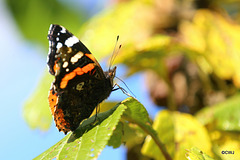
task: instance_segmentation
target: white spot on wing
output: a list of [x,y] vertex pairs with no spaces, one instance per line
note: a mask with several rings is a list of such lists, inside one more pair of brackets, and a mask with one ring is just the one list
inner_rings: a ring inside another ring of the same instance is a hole
[[56,37],[56,41],[59,41],[59,37]]
[[69,70],[69,68],[66,68],[66,72],[70,71]]
[[78,52],[72,57],[71,58],[70,62],[73,64],[77,62],[84,54],[82,52]]
[[79,42],[78,38],[74,36],[70,37],[65,41],[65,45],[68,47],[71,47],[75,44]]
[[[56,50],[56,53],[60,53],[60,48]],[[58,58],[58,55],[55,55],[55,58]]]
[[66,33],[66,30],[63,26],[62,29],[60,32],[62,33]]
[[65,61],[63,64],[63,68],[66,68],[68,66],[68,62]]
[[62,43],[58,42],[56,48],[59,49],[63,46]]
[[83,53],[82,52],[79,52],[75,55],[73,56],[79,59],[83,56]]
[[74,57],[72,57],[70,61],[74,64],[75,63],[78,61],[78,58]]

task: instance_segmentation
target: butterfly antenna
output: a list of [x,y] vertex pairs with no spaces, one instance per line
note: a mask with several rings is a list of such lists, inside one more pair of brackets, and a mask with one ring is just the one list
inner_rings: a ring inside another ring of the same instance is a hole
[[[134,94],[129,88],[125,82],[121,79],[119,77],[115,76],[115,77],[123,83],[133,96],[136,98],[136,96]],[[128,93],[125,89],[121,87],[117,84],[116,84],[123,92],[124,90],[124,93],[131,97],[132,97],[132,96],[128,94]]]
[[117,51],[117,53],[116,51],[114,55],[110,66],[111,66],[118,54],[120,50],[122,45],[119,45],[119,47]]
[[121,44],[119,47],[118,51],[116,53],[116,47],[119,39],[119,35],[118,34],[116,41],[112,55],[110,60],[109,67],[109,71],[115,58],[118,53],[120,48],[121,48]]

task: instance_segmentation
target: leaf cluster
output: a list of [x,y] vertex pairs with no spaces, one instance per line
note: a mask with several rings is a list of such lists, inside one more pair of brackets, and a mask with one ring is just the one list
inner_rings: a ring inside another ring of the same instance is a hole
[[[109,110],[99,114],[98,119],[95,123],[94,118],[90,118],[82,123],[77,131],[68,135],[55,145],[40,155],[35,159],[51,158],[64,159],[62,158],[77,159],[82,158],[95,159],[107,144],[116,148],[123,144],[128,148],[128,159],[181,159],[185,157],[189,159],[212,159],[208,156],[218,159],[239,159],[240,147],[240,128],[239,124],[240,120],[240,97],[239,93],[240,83],[240,35],[240,17],[238,0],[232,1],[228,0],[216,1],[209,0],[199,1],[186,1],[172,0],[168,1],[142,0],[126,0],[104,10],[88,20],[78,30],[79,37],[91,50],[97,59],[102,58],[112,52],[116,36],[120,34],[120,42],[123,46],[116,59],[115,63],[127,65],[128,69],[127,77],[142,71],[146,76],[145,84],[154,103],[160,106],[165,106],[166,110],[159,112],[154,120],[150,120],[145,109],[137,100],[130,98],[118,104]],[[8,4],[19,26],[27,38],[34,39],[36,32],[46,33],[47,27],[42,28],[37,24],[41,20],[39,12],[46,11],[47,19],[42,25],[46,26],[51,23],[62,22],[61,18],[65,19],[64,23],[71,24],[79,22],[73,12],[60,4],[56,6],[49,2],[39,1],[31,2],[27,0],[24,6],[8,0]],[[26,103],[24,110],[24,116],[28,124],[33,128],[39,128],[45,130],[50,126],[51,118],[45,100],[51,79],[46,73],[39,85],[38,89],[35,93]],[[221,152],[226,150],[235,151],[234,155],[225,155]],[[44,42],[43,37],[39,34],[37,38]],[[31,7],[23,10],[26,5]],[[72,17],[71,20],[65,17]]]

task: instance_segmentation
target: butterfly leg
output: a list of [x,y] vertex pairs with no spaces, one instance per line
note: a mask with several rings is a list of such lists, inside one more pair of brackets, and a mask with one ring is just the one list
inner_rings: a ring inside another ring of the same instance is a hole
[[[119,89],[125,94],[126,94],[127,96],[132,97],[130,94],[123,88],[119,86],[118,84],[116,83],[113,85],[113,88],[112,91],[115,91]],[[118,88],[115,88],[115,86],[118,86]],[[114,88],[115,88],[115,89]]]
[[114,89],[111,90],[114,91],[121,89],[119,88],[116,88]]
[[97,115],[100,111],[100,105],[99,105],[97,106],[96,107],[96,112],[94,122],[98,121],[97,120]]

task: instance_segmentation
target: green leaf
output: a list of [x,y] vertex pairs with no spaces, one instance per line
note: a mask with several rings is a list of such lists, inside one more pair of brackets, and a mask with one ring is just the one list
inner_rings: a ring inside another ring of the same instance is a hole
[[120,147],[120,146],[122,143],[123,132],[125,132],[123,129],[123,123],[119,122],[117,126],[116,127],[116,128],[113,133],[113,134],[110,139],[108,143],[108,146],[113,146],[111,147],[116,148]]
[[[123,124],[134,124],[139,126],[145,132],[150,134],[158,145],[159,147],[160,142],[157,138],[156,132],[152,129],[148,115],[146,110],[141,103],[140,103],[135,99],[130,97],[120,103],[111,109],[105,112],[99,113],[96,120],[95,119],[96,117],[94,116],[82,122],[76,131],[68,135],[59,142],[49,149],[34,159],[44,159],[51,158],[61,159],[65,158],[70,159],[93,159],[97,158],[100,153],[104,148],[108,144],[114,147],[118,147],[121,143],[120,139],[124,139],[123,136],[121,130],[124,129]],[[164,151],[163,149],[164,155],[168,155]],[[161,149],[162,151],[163,145]]]
[[208,155],[197,148],[195,147],[194,147],[189,150],[188,151],[186,155],[187,159],[190,160],[215,160],[209,156]]
[[151,126],[149,130],[149,125],[151,124],[148,113],[143,105],[135,99],[133,98],[132,98],[122,102],[128,107],[124,113],[122,117],[121,121],[114,132],[108,145],[115,147],[113,148],[119,147],[121,143],[123,143],[130,148],[135,145],[137,144],[141,144],[146,135],[147,134],[143,130],[139,125],[145,126],[143,127],[150,132],[155,133],[152,129]]
[[[70,136],[70,134],[66,136],[56,144],[40,155],[38,157],[34,158],[34,160],[51,159],[57,158],[57,157],[61,151],[62,151]],[[76,150],[78,149],[74,146],[76,149]]]
[[214,126],[215,129],[217,129],[225,131],[240,131],[240,125],[239,127],[240,117],[240,94],[238,94],[230,98],[225,101],[218,104],[212,106],[206,107],[197,114],[196,116],[202,124],[207,125],[207,124],[213,126]]
[[52,121],[52,118],[49,107],[48,106],[48,93],[53,77],[51,78],[49,74],[48,74],[47,71],[44,72],[44,76],[38,85],[35,92],[33,94],[26,102],[23,109],[23,116],[28,125],[33,129],[38,128],[42,130],[46,130],[49,129]]
[[84,15],[80,14],[80,10],[75,10],[69,6],[69,8],[65,5],[56,0],[50,0],[52,1],[44,0],[23,0],[19,1],[11,0],[7,0],[7,5],[11,12],[24,36],[30,40],[36,41],[46,45],[47,46],[48,45],[47,40],[47,32],[50,25],[50,24],[55,23],[63,25],[67,28],[72,32],[76,32],[80,27],[80,22],[84,19]]
[[135,123],[127,122],[129,121],[124,121],[123,124],[123,132],[122,141],[129,149],[137,145],[141,145],[143,142],[147,134],[146,132],[137,125]]
[[127,110],[124,113],[124,118],[130,118],[135,120],[133,121],[136,121],[148,126],[151,126],[151,121],[150,121],[148,113],[144,106],[138,101],[136,99],[132,98],[130,100],[130,98],[122,102],[127,106],[128,106]]
[[[229,98],[225,101],[218,104],[212,106],[206,107],[204,109],[197,113],[196,117],[200,120],[199,121],[207,127],[209,131],[209,134],[213,143],[213,150],[215,154],[223,160],[232,159],[239,159],[240,154],[240,144],[239,140],[240,138],[239,133],[240,129],[239,125],[240,117],[239,118],[240,112],[240,94],[238,94],[234,96]],[[235,151],[235,154],[222,154],[222,151]]]
[[[192,116],[189,114],[164,110],[160,112],[154,120],[153,127],[157,132],[159,139],[161,139],[163,144],[165,144],[167,150],[170,154],[173,159],[183,159],[185,156],[185,149],[189,148],[193,146],[200,148],[206,152],[211,154],[211,142],[206,129]],[[156,145],[151,137],[147,137],[142,149],[143,154],[144,154],[155,159],[163,159],[163,156]]]
[[116,127],[120,118],[126,107],[124,104],[119,104],[110,110],[99,114],[96,123],[94,116],[84,121],[75,132],[69,134],[65,137],[59,142],[34,159],[43,159],[54,158],[61,159],[65,158],[70,159],[93,159],[97,157],[103,149],[107,143]]

